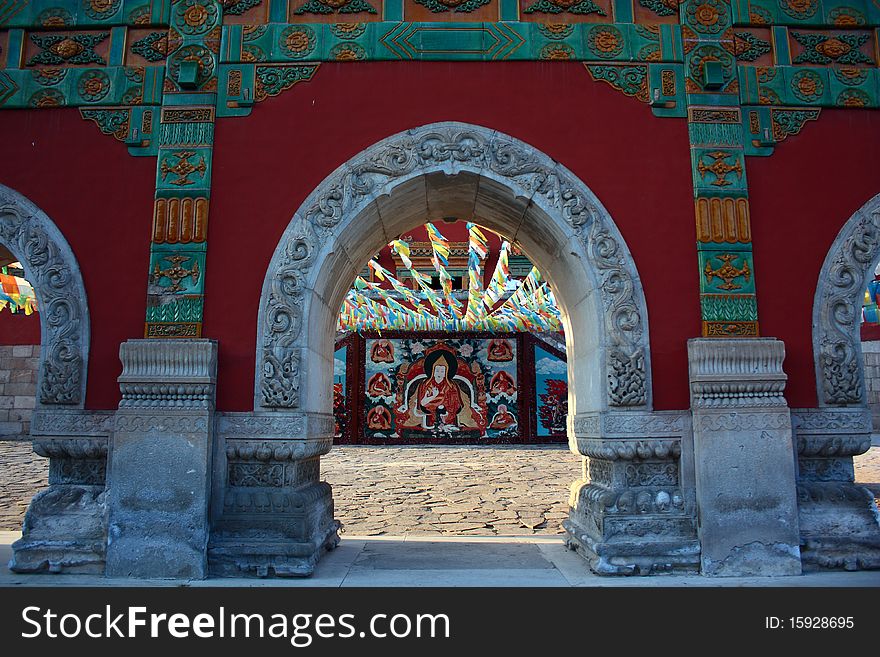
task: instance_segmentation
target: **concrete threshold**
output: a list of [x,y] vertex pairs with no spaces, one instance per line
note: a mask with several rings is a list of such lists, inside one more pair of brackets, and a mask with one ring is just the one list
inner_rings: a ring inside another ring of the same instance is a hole
[[213,578],[205,580],[170,580],[114,579],[91,575],[16,574],[8,570],[8,562],[12,555],[11,544],[20,537],[20,532],[0,532],[0,586],[12,587],[276,587],[595,587],[657,588],[662,587],[880,587],[880,572],[813,572],[794,577],[760,578],[754,577],[712,578],[695,575],[660,575],[644,577],[602,577],[591,573],[583,559],[566,548],[561,537],[543,536],[441,536],[410,534],[402,536],[346,536],[337,548],[322,559],[311,578]]

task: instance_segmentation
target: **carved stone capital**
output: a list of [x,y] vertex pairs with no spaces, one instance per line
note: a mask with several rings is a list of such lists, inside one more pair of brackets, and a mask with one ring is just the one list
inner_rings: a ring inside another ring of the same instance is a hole
[[226,440],[226,456],[228,460],[233,461],[266,463],[275,462],[295,461],[312,458],[325,454],[329,451],[332,445],[332,438],[309,440]]
[[140,408],[199,409],[213,409],[217,362],[217,341],[202,339],[165,340],[152,339],[128,340],[120,346],[120,358],[123,364],[122,374],[118,377],[122,398],[119,405],[120,409]]
[[699,338],[688,340],[688,354],[692,408],[785,407],[786,403],[783,393],[787,376],[781,368],[785,353],[783,342],[772,338],[742,339]]
[[107,438],[59,438],[54,438],[40,438],[34,439],[33,444],[34,451],[41,456],[56,459],[92,459],[107,458],[108,442]]
[[608,461],[629,461],[655,459],[661,460],[676,459],[681,455],[681,439],[633,439],[621,440],[577,438],[577,446],[580,453],[591,458],[600,459]]

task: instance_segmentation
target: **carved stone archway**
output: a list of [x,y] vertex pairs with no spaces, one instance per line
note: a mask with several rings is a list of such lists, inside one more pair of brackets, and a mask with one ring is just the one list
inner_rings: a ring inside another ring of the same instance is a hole
[[831,247],[821,269],[813,306],[813,343],[816,368],[817,393],[820,406],[866,406],[864,371],[859,333],[859,318],[866,286],[880,257],[880,194],[860,208],[844,225]]
[[[472,212],[480,222],[520,242],[550,280],[571,322],[582,299],[595,290],[592,312],[601,319],[595,338],[599,365],[592,378],[604,381],[604,393],[591,395],[592,403],[581,409],[595,411],[617,408],[651,408],[650,363],[646,305],[634,262],[613,220],[592,192],[570,171],[533,147],[507,135],[478,126],[449,122],[429,125],[389,137],[350,160],[323,181],[298,210],[275,251],[264,282],[258,327],[255,408],[328,412],[331,407],[325,400],[316,405],[307,403],[310,387],[325,385],[310,362],[310,352],[321,354],[313,338],[325,338],[334,328],[328,319],[318,326],[307,316],[316,301],[335,317],[345,291],[373,250],[397,236],[394,226],[408,230],[428,216],[463,210]],[[565,267],[573,259],[580,261],[577,270]],[[576,271],[580,275],[577,281],[565,280]],[[583,324],[574,326],[575,333],[585,331]],[[451,176],[465,182],[456,188]],[[558,293],[568,286],[570,294]]]
[[55,406],[80,409],[84,407],[90,333],[89,318],[85,290],[77,262],[68,244],[58,229],[45,213],[22,195],[0,184],[0,240],[22,264],[28,281],[33,285],[38,299],[41,330],[41,350],[36,401],[37,407]]
[[[309,574],[321,553],[337,541],[330,486],[319,481],[319,459],[332,445],[331,379],[335,323],[344,296],[365,263],[390,240],[426,221],[455,217],[471,219],[519,244],[549,282],[562,309],[569,367],[569,443],[572,450],[590,458],[590,481],[581,481],[567,526],[569,546],[582,552],[597,572],[612,573],[695,570],[700,559],[694,521],[693,476],[688,415],[681,412],[652,412],[649,344],[646,303],[634,262],[612,218],[588,187],[563,166],[523,141],[482,127],[448,121],[398,133],[370,147],[331,173],[299,207],[278,244],[264,279],[258,322],[254,414],[226,414],[217,426],[224,448],[215,452],[214,511],[208,557],[209,571],[219,574]],[[285,472],[285,481],[250,477],[246,486],[240,472],[270,472]],[[254,501],[254,490],[271,502],[271,509]],[[656,470],[665,473],[661,480],[649,475]]]

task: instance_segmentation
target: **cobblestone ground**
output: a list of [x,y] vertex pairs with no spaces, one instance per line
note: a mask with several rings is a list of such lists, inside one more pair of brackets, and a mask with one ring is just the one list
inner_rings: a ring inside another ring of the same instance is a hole
[[[322,460],[322,477],[333,485],[337,516],[344,524],[343,535],[401,535],[407,533],[461,535],[557,534],[566,515],[569,485],[581,475],[580,460],[562,447],[514,447],[492,448],[442,447],[345,447],[336,448]],[[0,530],[19,530],[28,503],[33,494],[47,485],[48,461],[33,454],[29,442],[0,442]],[[880,483],[880,447],[874,447],[866,454],[855,458],[856,480],[865,483]]]

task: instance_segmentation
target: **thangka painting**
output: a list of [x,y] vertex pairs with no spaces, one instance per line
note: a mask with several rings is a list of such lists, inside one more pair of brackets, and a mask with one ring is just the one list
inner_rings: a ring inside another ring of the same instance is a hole
[[516,340],[503,338],[481,339],[464,338],[448,339],[396,339],[378,338],[366,340],[365,367],[365,437],[399,439],[403,442],[472,442],[508,438],[517,434],[519,424]]
[[565,436],[568,405],[567,362],[536,345],[535,350],[535,368],[536,384],[535,388],[537,405],[537,436]]
[[335,423],[335,437],[339,438],[345,433],[347,419],[346,398],[345,400],[346,388],[347,346],[342,346],[335,351],[334,356],[333,399]]

